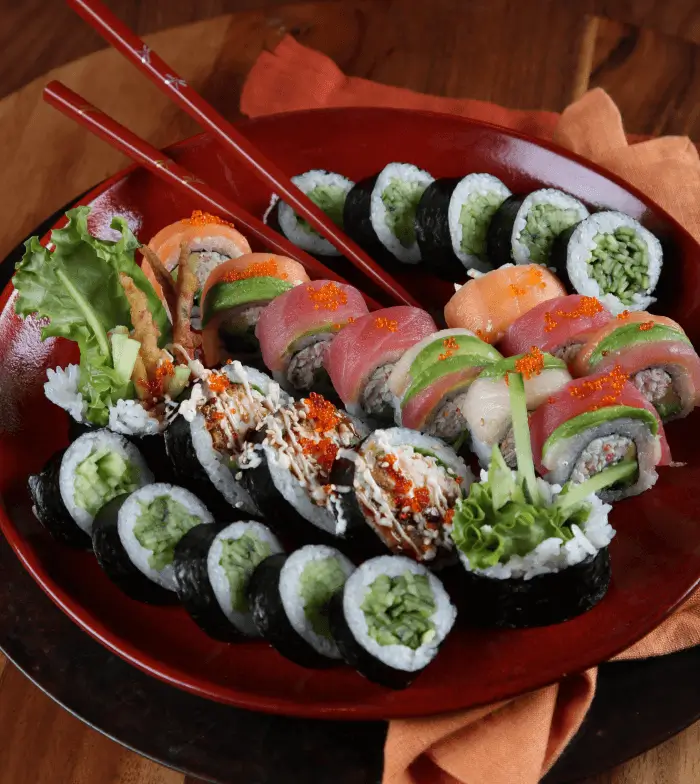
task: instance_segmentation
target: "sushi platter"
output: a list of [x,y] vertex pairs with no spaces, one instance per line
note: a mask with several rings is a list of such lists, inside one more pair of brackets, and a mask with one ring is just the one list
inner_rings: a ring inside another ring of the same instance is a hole
[[699,246],[671,217],[610,175],[562,151],[484,124],[417,112],[359,109],[298,114],[243,123],[240,128],[339,226],[421,305],[393,304],[308,223],[241,166],[221,159],[209,137],[196,137],[173,148],[171,157],[223,192],[232,188],[245,208],[348,282],[320,278],[297,260],[268,252],[227,219],[202,210],[196,199],[171,192],[142,168],[119,174],[83,198],[48,236],[32,238],[1,301],[0,366],[23,368],[0,379],[1,529],[34,578],[69,616],[114,652],[154,676],[210,699],[256,710],[318,717],[391,718],[465,708],[522,693],[607,659],[652,630],[700,581],[700,505],[692,490],[700,479],[700,459],[695,453],[700,376]]

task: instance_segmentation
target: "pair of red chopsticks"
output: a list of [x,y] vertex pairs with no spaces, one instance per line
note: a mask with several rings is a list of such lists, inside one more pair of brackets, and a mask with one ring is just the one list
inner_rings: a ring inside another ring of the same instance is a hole
[[[419,304],[404,288],[382,269],[355,243],[340,231],[336,226],[281,170],[210,106],[170,67],[136,35],[97,0],[67,0],[68,4],[108,42],[119,51],[217,140],[229,154],[241,161],[346,256],[354,266],[382,289],[392,300],[409,305]],[[44,97],[46,101],[165,181],[197,197],[212,210],[231,219],[272,250],[296,259],[314,276],[342,282],[346,281],[319,261],[297,247],[233,201],[222,195],[154,147],[83,99],[60,82],[53,81],[44,89]],[[370,298],[365,297],[371,308],[380,306]]]

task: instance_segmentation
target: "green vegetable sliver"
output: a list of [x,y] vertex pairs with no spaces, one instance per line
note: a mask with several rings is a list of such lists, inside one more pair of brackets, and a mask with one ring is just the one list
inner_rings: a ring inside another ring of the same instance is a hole
[[621,226],[611,232],[599,233],[594,238],[594,246],[587,261],[588,275],[597,282],[602,292],[615,295],[626,305],[633,304],[633,294],[647,291],[650,285],[648,249],[646,243],[633,227]]
[[385,223],[403,246],[408,248],[412,246],[415,241],[415,229],[414,222],[416,210],[421,197],[427,186],[422,183],[405,181],[393,178],[381,194],[381,198],[386,210]]
[[169,496],[163,494],[150,501],[139,501],[140,512],[133,530],[135,538],[145,548],[151,551],[148,564],[154,569],[160,571],[173,562],[175,546],[187,532],[202,522],[200,517],[189,512],[183,504]]
[[237,539],[229,538],[221,538],[221,554],[219,563],[225,574],[229,584],[232,609],[237,612],[246,613],[250,610],[246,590],[250,577],[257,566],[271,554],[271,548],[269,543],[250,532],[246,532]]
[[547,263],[554,239],[561,233],[579,221],[582,217],[576,209],[562,208],[546,203],[535,204],[529,211],[526,220],[526,225],[519,235],[519,239],[528,249],[530,256],[530,260],[536,263]]
[[[306,193],[307,197],[333,221],[339,228],[343,229],[343,212],[347,193],[345,189],[337,185],[319,184]],[[296,215],[298,226],[307,233],[319,236],[317,231],[301,216]]]
[[519,476],[524,480],[531,503],[537,506],[541,501],[537,482],[532,453],[525,393],[522,375],[518,373],[508,373],[507,377],[509,388],[509,395],[511,407],[512,423]]
[[493,216],[505,199],[499,194],[495,192],[486,193],[472,193],[462,205],[459,218],[459,223],[462,228],[460,247],[464,253],[481,258],[486,256],[486,240],[488,228]]
[[626,460],[604,469],[587,480],[579,484],[567,487],[557,498],[555,504],[558,508],[564,511],[571,509],[584,501],[587,497],[615,484],[631,479],[639,469],[636,461]]
[[77,505],[93,516],[107,503],[120,494],[134,492],[139,486],[139,472],[135,466],[116,452],[107,447],[99,447],[77,465],[74,477],[74,500]]
[[331,556],[323,559],[315,559],[308,562],[301,574],[299,584],[299,593],[304,602],[304,610],[306,617],[315,633],[327,638],[331,637],[327,607],[334,594],[341,590],[347,580],[347,576],[345,571],[337,558]]

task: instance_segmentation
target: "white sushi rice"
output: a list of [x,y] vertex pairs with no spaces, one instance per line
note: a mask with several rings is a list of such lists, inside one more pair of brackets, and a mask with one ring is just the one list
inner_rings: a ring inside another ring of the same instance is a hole
[[75,473],[79,465],[88,457],[99,449],[105,447],[117,454],[137,468],[140,486],[148,485],[153,482],[153,477],[138,449],[125,438],[106,429],[102,429],[79,436],[68,448],[62,460],[59,475],[59,487],[62,499],[68,512],[80,528],[90,536],[91,532],[94,516],[77,504],[75,498]]
[[165,428],[167,422],[164,418],[162,423],[156,418],[150,415],[144,408],[138,400],[121,399],[109,407],[109,430],[125,435],[140,436],[153,435],[158,433]]
[[64,368],[47,369],[47,381],[44,385],[44,392],[47,399],[64,410],[76,421],[80,423],[84,422],[87,411],[87,405],[83,400],[82,394],[78,390],[80,371],[79,365],[71,364]]
[[577,211],[577,222],[583,220],[588,217],[589,213],[585,206],[577,199],[561,191],[554,189],[541,189],[529,194],[523,201],[517,213],[512,232],[511,239],[512,254],[516,264],[527,264],[532,263],[528,247],[520,240],[520,236],[526,226],[528,214],[538,204],[548,204],[561,209]]
[[[450,631],[456,618],[457,612],[441,582],[425,567],[403,556],[382,556],[367,561],[357,568],[346,583],[343,595],[343,608],[346,621],[356,641],[375,658],[394,669],[413,672],[423,669],[437,654],[439,647]],[[380,645],[369,633],[366,617],[361,607],[372,584],[381,574],[396,578],[407,572],[427,577],[432,591],[436,609],[430,618],[435,628],[435,635],[432,640],[414,650],[405,645]]]
[[132,563],[147,577],[153,582],[170,591],[176,591],[175,573],[173,564],[168,564],[161,570],[157,570],[150,566],[149,560],[153,551],[145,547],[138,541],[134,533],[134,529],[142,512],[141,503],[149,504],[159,497],[168,496],[183,506],[189,514],[199,517],[202,523],[210,524],[215,520],[204,505],[195,495],[183,488],[163,483],[154,483],[146,486],[136,491],[129,496],[120,509],[117,522],[120,541]]
[[464,265],[466,269],[476,269],[483,272],[489,271],[492,266],[479,257],[465,252],[462,249],[463,226],[460,222],[462,207],[473,195],[487,196],[494,194],[504,201],[511,195],[511,191],[495,176],[484,173],[474,173],[466,176],[459,182],[452,194],[448,209],[448,224],[454,253]]
[[370,215],[372,226],[379,240],[399,261],[409,264],[417,264],[421,259],[420,250],[416,240],[408,249],[402,244],[387,224],[387,210],[382,198],[383,193],[394,179],[410,183],[418,183],[426,187],[435,180],[430,174],[411,164],[403,163],[390,163],[379,174],[371,194]]
[[[573,287],[580,294],[597,298],[615,315],[625,310],[636,311],[645,310],[657,300],[652,295],[658,283],[663,263],[663,254],[661,244],[657,238],[634,219],[620,212],[606,211],[591,215],[578,226],[569,240],[567,256],[567,273]],[[632,228],[647,247],[648,271],[649,285],[646,290],[632,294],[633,305],[626,305],[614,294],[603,294],[597,281],[589,275],[588,262],[596,245],[595,238],[600,234],[612,233],[620,227]]]
[[243,521],[230,524],[219,532],[214,539],[207,555],[207,571],[210,582],[218,603],[222,611],[235,628],[247,636],[254,637],[260,636],[250,613],[242,613],[232,608],[232,601],[230,583],[225,571],[220,563],[223,551],[223,540],[237,540],[245,534],[249,534],[268,544],[270,549],[270,556],[283,552],[280,542],[265,525],[254,521]]
[[[299,219],[293,208],[284,202],[280,202],[278,210],[278,220],[281,230],[288,239],[302,249],[314,254],[330,256],[340,256],[340,252],[327,240],[314,232],[309,232],[299,225]],[[331,186],[341,188],[346,196],[355,183],[340,174],[317,169],[292,177],[292,181],[303,193],[307,194],[319,186]]]
[[283,606],[291,625],[297,633],[319,653],[332,659],[340,659],[341,655],[334,641],[315,632],[306,616],[304,602],[300,592],[300,582],[302,574],[310,562],[326,560],[332,558],[337,561],[347,578],[353,573],[355,567],[344,555],[334,548],[322,545],[308,545],[297,550],[288,557],[281,571],[279,581],[279,591]]
[[[591,507],[589,518],[582,527],[572,525],[573,538],[566,542],[556,537],[546,539],[526,556],[513,555],[506,563],[499,563],[484,569],[472,568],[467,557],[460,550],[460,558],[466,570],[493,579],[509,579],[514,578],[528,580],[543,574],[556,573],[568,567],[573,566],[596,554],[610,543],[615,535],[615,531],[607,520],[612,507],[593,494],[584,499]],[[561,485],[551,485],[538,477],[537,483],[545,503],[550,506],[561,491]],[[487,471],[481,471],[481,482],[486,481],[488,477]],[[486,533],[491,530],[490,526],[482,526],[481,530]]]

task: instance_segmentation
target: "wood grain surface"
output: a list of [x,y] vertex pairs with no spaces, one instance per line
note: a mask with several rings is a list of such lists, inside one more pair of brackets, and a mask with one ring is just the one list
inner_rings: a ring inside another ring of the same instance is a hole
[[[480,0],[327,0],[287,6],[282,0],[111,0],[108,4],[141,34],[161,30],[149,42],[231,120],[236,118],[240,86],[261,50],[272,47],[287,33],[333,57],[347,73],[437,94],[481,98],[513,107],[560,110],[591,86],[604,86],[620,106],[628,130],[640,133],[685,133],[700,141],[700,4],[695,0]],[[42,219],[81,192],[126,164],[124,159],[41,103],[40,92],[48,78],[59,78],[160,147],[195,132],[195,127],[113,52],[101,50],[101,42],[57,0],[1,0],[4,23],[0,31],[0,171],[0,259]],[[61,709],[0,657],[0,784],[185,784],[184,777],[123,749]],[[700,724],[658,748],[585,784],[697,784],[700,780]]]

